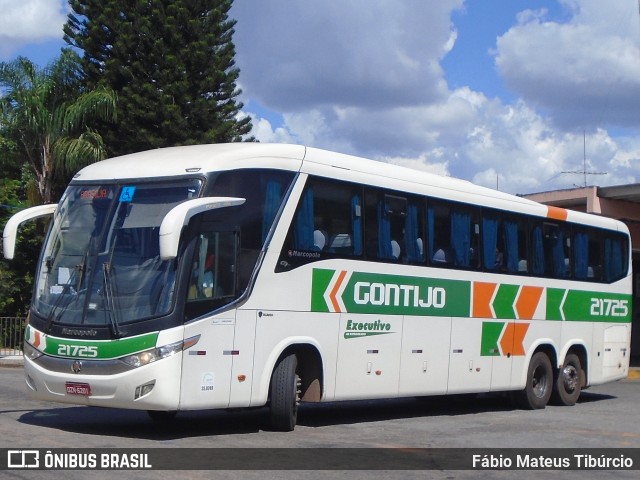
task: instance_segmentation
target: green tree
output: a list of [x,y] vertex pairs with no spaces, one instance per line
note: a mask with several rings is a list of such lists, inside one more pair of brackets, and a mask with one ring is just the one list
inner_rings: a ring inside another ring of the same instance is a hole
[[[41,219],[34,222],[30,222],[24,225],[20,230],[15,258],[10,262],[0,259],[0,309],[0,316],[26,316],[31,296],[35,267],[42,240],[42,234],[46,221]],[[0,232],[4,229],[7,220],[13,213],[26,206],[26,202],[19,197],[24,197],[25,182],[21,180],[14,180],[3,177],[0,181]]]
[[107,86],[117,92],[120,122],[100,127],[111,154],[119,155],[147,149],[186,144],[242,141],[250,132],[252,127],[249,116],[241,116],[240,111],[243,106],[237,99],[241,92],[236,85],[240,70],[235,67],[235,47],[232,41],[235,22],[227,16],[233,0],[132,0],[126,3],[119,0],[69,0],[72,11],[64,28],[66,42],[83,51],[83,69],[88,87]]
[[[40,219],[35,222],[30,222],[21,228],[18,238],[19,247],[16,251],[16,257],[13,261],[9,262],[0,257],[0,316],[26,316],[32,291],[33,273],[38,256],[45,224],[44,220]],[[19,162],[15,161],[15,143],[6,140],[0,133],[0,166],[4,175],[0,180],[0,233],[4,228],[5,224],[12,214],[27,206],[27,187],[32,176],[26,168],[20,169]]]
[[40,203],[51,203],[53,199],[53,186],[56,179],[65,178],[80,167],[106,157],[106,150],[100,134],[88,127],[89,122],[96,119],[110,121],[115,119],[116,98],[114,92],[104,88],[85,90],[81,85],[79,75],[79,57],[70,50],[66,50],[46,68],[39,68],[26,58],[21,57],[11,62],[0,62],[0,87],[5,93],[0,99],[0,130],[5,139],[15,143],[17,161],[28,163],[34,174]]

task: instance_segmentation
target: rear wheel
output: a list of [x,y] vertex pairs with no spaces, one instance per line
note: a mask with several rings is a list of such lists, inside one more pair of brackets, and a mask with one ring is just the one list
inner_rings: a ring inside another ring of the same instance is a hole
[[578,356],[571,353],[566,356],[565,361],[563,365],[558,372],[556,381],[553,388],[552,401],[555,404],[565,406],[571,406],[576,403],[580,395],[583,382],[583,372],[580,360]]
[[270,395],[270,412],[271,426],[274,430],[283,431],[292,431],[296,425],[298,409],[300,389],[300,378],[297,373],[297,355],[291,354],[280,360],[273,372],[271,380]]
[[547,355],[543,352],[537,352],[531,359],[528,369],[527,378],[527,383],[524,389],[516,394],[516,401],[521,408],[528,409],[543,409],[548,403],[552,393],[553,385],[553,371],[551,363]]

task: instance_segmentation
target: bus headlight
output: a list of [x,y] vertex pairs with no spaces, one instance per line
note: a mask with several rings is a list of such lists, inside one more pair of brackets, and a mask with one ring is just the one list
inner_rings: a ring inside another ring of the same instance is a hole
[[38,358],[44,354],[40,351],[27,342],[25,340],[23,348],[23,355],[31,360],[34,360]]
[[169,357],[181,351],[194,345],[199,341],[200,335],[185,340],[162,346],[120,358],[121,361],[135,368],[147,365],[161,359]]

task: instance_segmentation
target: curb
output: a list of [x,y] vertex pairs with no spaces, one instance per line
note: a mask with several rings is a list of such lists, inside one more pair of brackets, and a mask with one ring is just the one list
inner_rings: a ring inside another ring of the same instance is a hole
[[632,368],[630,368],[629,373],[627,377],[627,379],[631,380],[635,380],[640,379],[640,368],[636,367]]
[[0,367],[11,368],[18,368],[23,366],[24,365],[24,361],[22,357],[18,357],[8,357],[0,358]]

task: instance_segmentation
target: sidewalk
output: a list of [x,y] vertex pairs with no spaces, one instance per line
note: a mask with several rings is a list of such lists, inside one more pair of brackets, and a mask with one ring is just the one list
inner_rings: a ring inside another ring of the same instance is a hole
[[7,351],[3,349],[0,352],[0,367],[22,367],[24,363],[24,358],[22,354],[17,354],[15,350],[9,350]]

